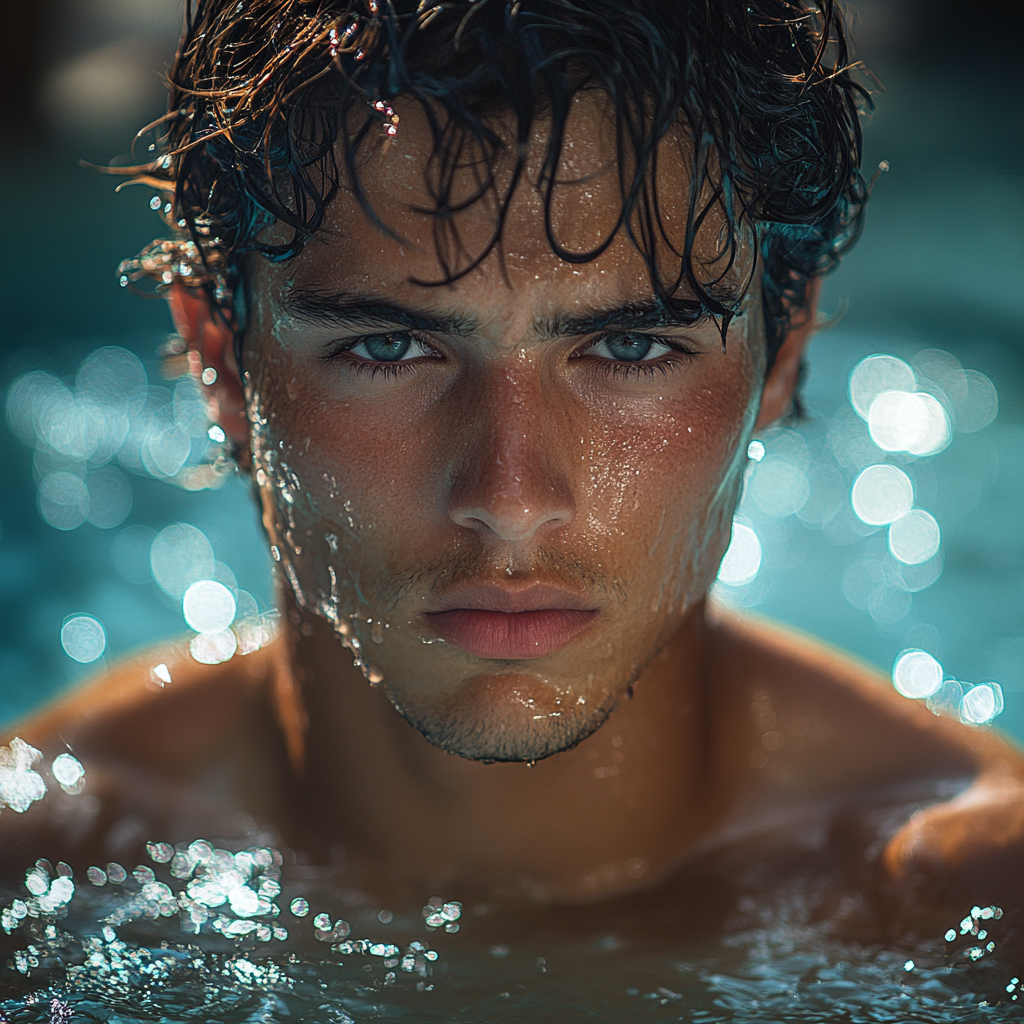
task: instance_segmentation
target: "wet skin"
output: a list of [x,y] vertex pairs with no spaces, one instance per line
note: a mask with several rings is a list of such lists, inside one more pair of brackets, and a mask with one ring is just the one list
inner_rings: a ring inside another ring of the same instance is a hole
[[[814,317],[813,294],[768,372],[756,274],[724,345],[715,321],[656,322],[646,266],[622,234],[597,261],[572,266],[550,253],[531,187],[518,191],[504,233],[504,268],[495,254],[452,287],[424,287],[440,274],[422,182],[423,133],[406,115],[398,141],[363,169],[372,204],[403,241],[378,232],[345,193],[334,200],[328,234],[283,266],[254,260],[243,375],[233,361],[229,335],[197,298],[178,288],[170,297],[177,326],[218,378],[209,395],[257,483],[265,526],[277,561],[286,626],[282,640],[259,654],[208,669],[171,654],[146,656],[17,731],[46,750],[71,742],[104,802],[91,820],[62,826],[59,811],[28,811],[8,860],[76,831],[80,855],[116,841],[179,840],[229,825],[238,808],[317,860],[343,842],[349,868],[368,887],[441,885],[569,903],[617,896],[669,877],[686,858],[721,845],[756,856],[746,836],[792,813],[832,821],[843,807],[881,802],[908,786],[929,804],[877,844],[868,824],[851,825],[832,839],[854,859],[871,847],[874,887],[901,921],[923,919],[963,900],[1020,905],[1024,848],[1024,766],[1018,753],[993,736],[939,720],[887,690],[865,670],[777,630],[712,617],[704,599],[727,543],[750,437],[786,412]],[[618,183],[607,171],[607,128],[598,109],[578,110],[558,193],[556,228],[566,248],[585,250],[614,223]],[[683,231],[684,162],[668,151],[663,201],[670,230]],[[478,252],[493,224],[479,205],[458,216],[466,250]],[[144,687],[150,664],[171,664],[173,683],[159,694]],[[955,780],[959,797],[940,801],[935,781]],[[123,821],[143,820],[132,840]]]
[[[688,312],[667,320],[653,302],[646,264],[622,232],[606,254],[580,269],[555,258],[544,239],[539,197],[528,185],[518,191],[503,234],[505,273],[496,255],[449,289],[415,284],[440,278],[431,216],[411,211],[430,205],[415,155],[427,146],[426,130],[407,112],[399,141],[367,166],[368,199],[403,242],[361,229],[365,220],[350,197],[339,198],[329,222],[330,244],[316,244],[287,266],[254,265],[254,308],[245,351],[254,469],[275,554],[300,606],[338,625],[369,677],[428,739],[444,749],[475,759],[531,761],[570,747],[599,726],[712,583],[727,540],[766,363],[756,290],[722,344],[719,323]],[[554,224],[567,248],[585,252],[614,225],[618,207],[618,176],[607,172],[608,142],[586,108],[560,178],[586,183],[562,186]],[[481,251],[494,225],[486,209],[472,208],[455,222],[468,253]],[[669,225],[682,225],[679,170],[664,183]]]

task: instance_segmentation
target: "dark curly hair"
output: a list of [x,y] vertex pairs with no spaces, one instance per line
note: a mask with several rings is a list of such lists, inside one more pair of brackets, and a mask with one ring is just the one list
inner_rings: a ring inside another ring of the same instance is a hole
[[[154,126],[156,160],[121,172],[165,193],[158,202],[176,234],[121,266],[121,284],[152,276],[163,286],[177,279],[202,287],[233,315],[239,356],[245,317],[243,258],[251,252],[277,262],[293,257],[322,229],[328,205],[344,182],[380,229],[398,237],[374,212],[360,184],[359,155],[367,145],[385,145],[399,123],[390,104],[399,96],[419,104],[434,136],[425,171],[441,277],[436,283],[453,282],[476,267],[500,242],[508,205],[525,172],[527,142],[538,133],[547,140],[538,186],[544,198],[547,242],[560,259],[577,264],[594,259],[624,230],[648,263],[654,295],[667,305],[683,286],[725,330],[741,298],[725,284],[743,241],[750,240],[761,264],[770,361],[784,338],[791,311],[805,304],[808,280],[832,270],[859,234],[868,192],[861,174],[860,114],[871,106],[867,91],[855,80],[842,15],[832,0],[422,0],[198,0],[188,3],[184,36],[170,74],[169,114]],[[572,98],[583,90],[599,90],[615,113],[621,208],[615,229],[589,253],[566,251],[552,229],[552,199]],[[674,130],[684,132],[690,157],[687,230],[681,248],[667,237],[658,202],[659,142]],[[484,250],[469,253],[459,240],[453,214],[489,195],[494,229]],[[727,227],[713,259],[695,257],[695,235],[716,206]],[[516,145],[511,183],[499,187],[494,168],[509,143],[496,131],[496,114],[512,127]],[[457,202],[452,197],[455,167],[469,159],[484,169],[477,191]],[[291,237],[281,245],[261,242],[259,233],[271,221],[288,227]],[[677,263],[667,278],[656,265],[655,249],[664,245]]]

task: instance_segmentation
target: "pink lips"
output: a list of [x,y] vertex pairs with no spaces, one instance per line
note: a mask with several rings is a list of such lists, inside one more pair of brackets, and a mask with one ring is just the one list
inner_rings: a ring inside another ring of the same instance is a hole
[[522,659],[543,657],[560,649],[589,627],[597,616],[597,611],[577,595],[558,588],[536,585],[517,592],[489,585],[478,585],[459,589],[446,595],[437,609],[424,615],[430,627],[448,642],[478,657],[490,659]]

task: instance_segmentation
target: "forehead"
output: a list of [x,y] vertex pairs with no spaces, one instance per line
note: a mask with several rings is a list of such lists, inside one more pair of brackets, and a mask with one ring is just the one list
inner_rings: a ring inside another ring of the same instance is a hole
[[[488,148],[469,132],[440,118],[441,143],[421,105],[399,99],[392,104],[400,119],[396,136],[371,138],[362,150],[355,169],[360,196],[351,182],[345,181],[328,208],[324,232],[285,267],[265,268],[281,285],[326,288],[343,286],[367,294],[415,292],[456,277],[460,291],[495,285],[551,290],[553,303],[568,284],[578,296],[591,291],[606,299],[652,295],[650,267],[633,238],[646,236],[663,280],[672,282],[678,276],[688,220],[691,149],[683,131],[669,133],[658,146],[656,175],[648,174],[642,184],[657,222],[645,222],[638,211],[628,221],[634,237],[622,225],[624,201],[634,173],[633,163],[619,163],[618,126],[610,101],[602,92],[579,92],[572,101],[553,171],[545,168],[552,131],[550,118],[538,117],[527,146],[516,146],[514,126],[497,113],[487,124],[501,145]],[[709,268],[708,278],[719,277],[721,263],[716,264],[727,224],[721,207],[713,203],[702,221],[693,248],[696,265]],[[742,249],[725,282],[739,296],[749,275],[750,251]],[[517,175],[516,152],[525,156]]]

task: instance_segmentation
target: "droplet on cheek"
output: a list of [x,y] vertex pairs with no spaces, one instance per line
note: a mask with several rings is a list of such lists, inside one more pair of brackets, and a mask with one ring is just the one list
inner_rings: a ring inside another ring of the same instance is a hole
[[286,558],[281,558],[279,562],[280,568],[278,571],[282,571],[295,597],[297,603],[300,608],[305,608],[309,606],[306,593],[300,583],[296,572],[290,561]]

